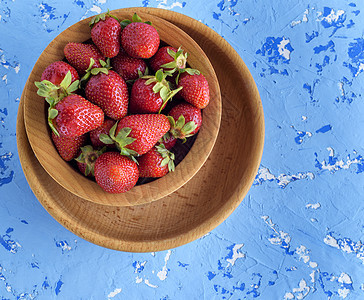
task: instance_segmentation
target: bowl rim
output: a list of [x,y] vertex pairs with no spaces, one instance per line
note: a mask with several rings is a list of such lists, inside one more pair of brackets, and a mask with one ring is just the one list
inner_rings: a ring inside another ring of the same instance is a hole
[[[198,59],[194,57],[194,51],[189,51],[189,62],[191,66],[203,66],[198,68],[207,78],[210,86],[211,98],[210,104],[204,109],[204,119],[200,131],[192,148],[186,156],[177,167],[175,173],[170,173],[159,179],[149,183],[133,187],[130,191],[120,194],[110,194],[103,191],[98,185],[74,170],[69,164],[61,159],[56,150],[49,135],[43,136],[49,131],[45,115],[38,121],[34,115],[34,111],[39,112],[45,110],[46,104],[44,100],[36,94],[36,89],[32,84],[24,90],[24,118],[25,126],[30,145],[39,162],[49,175],[59,184],[72,193],[89,201],[104,205],[117,206],[127,206],[138,205],[155,201],[173,192],[182,186],[194,176],[203,165],[212,150],[217,138],[221,120],[222,109],[220,89],[216,75],[212,65],[208,58],[199,45],[187,34],[176,26],[160,18],[146,13],[137,11],[144,20],[151,19],[158,29],[167,27],[177,31],[181,40],[189,40],[192,46],[186,48],[196,49],[204,55]],[[40,79],[39,73],[51,62],[57,57],[60,57],[59,51],[61,46],[66,44],[65,35],[76,35],[72,41],[86,41],[85,34],[88,23],[92,17],[90,17],[74,24],[62,32],[52,40],[39,57],[29,76],[30,83]],[[130,12],[123,10],[113,10],[112,13],[121,18],[127,16],[131,17]],[[63,183],[63,174],[72,174],[72,178],[68,180],[68,184]],[[43,102],[37,104],[36,109],[33,102],[38,100]],[[89,184],[92,190],[82,187]],[[43,135],[42,140],[38,140],[41,133]],[[43,145],[47,145],[46,152]],[[199,158],[196,162],[195,156]],[[161,40],[164,35],[161,33]],[[200,63],[201,59],[205,64]],[[53,158],[56,154],[57,159]]]

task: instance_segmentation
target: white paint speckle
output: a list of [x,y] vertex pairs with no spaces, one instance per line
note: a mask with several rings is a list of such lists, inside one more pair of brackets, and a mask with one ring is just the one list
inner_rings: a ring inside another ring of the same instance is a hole
[[93,5],[90,9],[90,11],[97,13],[95,14],[99,14],[103,11],[102,10],[99,6]]
[[293,27],[304,22],[308,22],[308,17],[309,11],[307,8],[304,12],[302,19],[303,20],[296,20],[291,22],[291,27]]
[[182,3],[178,2],[175,2],[170,5],[167,5],[167,0],[158,0],[156,1],[160,2],[157,7],[159,8],[166,9],[172,9],[176,7],[180,7],[181,8],[183,7]]
[[[327,170],[333,173],[341,169],[349,169],[352,164],[360,164],[361,162],[358,158],[352,159],[350,159],[350,155],[349,157],[348,155],[345,162],[342,158],[341,160],[335,158],[335,163],[327,163],[325,160],[320,163],[320,169],[325,170]],[[329,155],[330,157],[334,157],[334,150],[332,147],[328,147],[327,150],[329,151]]]
[[168,270],[167,267],[167,263],[170,258],[171,253],[171,249],[170,251],[169,249],[165,257],[164,262],[165,260],[165,264],[162,269],[162,270],[157,273],[157,275],[161,281],[164,281],[167,277]]
[[300,279],[302,280],[299,282],[299,286],[300,287],[292,289],[293,293],[299,293],[296,296],[297,299],[302,299],[307,296],[310,290],[310,287],[309,287],[304,279]]
[[291,292],[287,292],[284,297],[284,300],[290,300],[295,298],[295,297]]
[[148,279],[145,279],[144,282],[147,286],[154,288],[158,288],[158,286],[156,285],[151,284]]
[[338,86],[340,90],[341,96],[343,96],[344,98],[345,94],[344,88],[344,84],[341,80],[338,84]]
[[141,284],[139,283],[143,282],[143,278],[142,278],[138,276],[137,275],[135,283],[136,282],[137,284]]
[[318,15],[317,21],[323,21],[323,20],[330,24],[337,22],[339,19],[345,12],[344,10],[339,10],[335,13],[334,9],[332,9],[330,13],[330,14],[325,17],[320,18],[322,15],[321,11]]
[[318,267],[318,263],[310,261],[309,264],[310,267],[313,268],[317,268]]
[[310,260],[310,256],[308,255],[308,251],[306,247],[302,245],[300,246],[295,249],[295,252],[298,256],[300,261],[301,259],[305,264],[309,262]]
[[263,166],[261,166],[258,171],[258,173],[253,184],[256,185],[260,184],[266,181],[274,181],[274,179],[281,188],[285,188],[288,184],[294,181],[299,180],[305,179],[307,178],[313,180],[315,177],[313,173],[312,172],[300,173],[292,175],[286,174],[280,174],[279,176],[275,176],[275,175],[271,173],[269,169]]
[[338,289],[338,291],[339,297],[345,299],[348,295],[350,292],[350,290],[346,288],[340,288],[342,289]]
[[266,181],[274,180],[276,177],[271,173],[269,169],[265,167],[261,167],[258,172],[257,178],[261,180]]
[[306,205],[306,208],[310,208],[316,210],[320,208],[321,206],[321,204],[317,202],[318,203],[310,203]]
[[145,261],[141,263],[138,262],[136,263],[134,273],[138,273],[139,269],[143,268],[146,264],[148,262],[146,261]]
[[309,287],[304,279],[301,279],[299,283],[299,287],[297,288],[292,288],[294,289],[290,292],[286,292],[284,298],[284,300],[298,299],[299,300],[304,299],[309,293],[311,288]]
[[290,43],[290,40],[283,37],[282,41],[278,44],[278,51],[281,56],[288,60],[290,59],[290,53],[291,53],[287,48],[286,50],[285,46]]
[[244,245],[245,244],[235,244],[233,248],[233,255],[231,259],[227,259],[228,265],[234,266],[235,263],[237,259],[241,258],[245,258],[246,255],[244,253],[238,252]]
[[108,300],[115,297],[117,294],[121,293],[122,289],[120,288],[116,288],[114,291],[110,292],[108,296],[107,295],[108,299]]
[[310,273],[311,281],[313,284],[316,280],[315,279],[315,275],[316,271],[314,271]]
[[359,72],[360,74],[363,70],[364,72],[364,63],[360,63],[358,69],[357,74],[356,72],[355,77],[359,75]]
[[292,175],[282,174],[277,177],[278,183],[278,185],[282,187],[286,187],[290,182],[302,179],[308,178],[312,180],[313,180],[315,176],[314,175],[312,172],[309,172],[305,173],[299,173],[295,175]]
[[348,274],[344,273],[342,273],[338,279],[338,282],[345,284],[352,284],[352,280]]
[[336,239],[333,237],[329,235],[327,235],[324,239],[324,243],[330,246],[335,248],[340,249],[340,248]]

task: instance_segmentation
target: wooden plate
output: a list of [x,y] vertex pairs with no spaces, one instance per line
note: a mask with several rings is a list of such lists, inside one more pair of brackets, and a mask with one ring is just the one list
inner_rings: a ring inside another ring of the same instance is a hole
[[[213,68],[208,58],[198,44],[185,32],[169,22],[138,9],[138,13],[143,20],[149,20],[158,31],[161,39],[166,43],[177,48],[181,46],[189,55],[187,60],[191,66],[201,71],[209,82],[210,96],[210,103],[203,111],[203,123],[193,146],[186,156],[176,168],[175,172],[168,174],[162,178],[149,183],[136,186],[126,193],[118,194],[105,193],[96,182],[89,179],[74,169],[59,156],[51,140],[45,111],[47,105],[44,99],[38,95],[34,82],[40,80],[43,70],[52,62],[63,59],[63,48],[69,42],[82,42],[90,38],[89,18],[76,23],[58,35],[45,49],[37,61],[28,79],[29,84],[25,87],[23,95],[25,125],[30,144],[36,156],[43,167],[53,179],[69,191],[77,196],[95,203],[114,206],[129,206],[151,202],[162,198],[178,189],[194,176],[205,162],[215,144],[221,121],[221,98],[219,84]],[[131,18],[134,11],[121,9],[110,12],[121,20]]]
[[[196,20],[175,12],[150,8],[139,8],[137,9],[163,18],[177,25],[194,38],[205,51],[213,65],[220,83],[223,103],[222,123],[216,144],[207,161],[197,174],[185,185],[170,195],[152,203],[129,207],[116,207],[99,205],[77,197],[60,186],[49,176],[38,162],[28,142],[23,122],[23,98],[19,110],[17,124],[17,140],[20,160],[26,177],[35,195],[48,212],[62,225],[80,237],[91,242],[105,247],[128,252],[144,252],[159,251],[176,247],[192,241],[211,231],[228,217],[240,203],[248,191],[252,184],[259,166],[263,149],[264,137],[264,119],[262,106],[257,88],[249,71],[240,57],[227,42],[211,29]],[[129,12],[136,10],[130,7]]]

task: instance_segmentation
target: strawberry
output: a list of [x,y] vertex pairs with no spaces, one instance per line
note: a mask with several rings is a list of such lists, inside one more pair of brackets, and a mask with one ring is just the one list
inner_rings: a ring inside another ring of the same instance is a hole
[[88,100],[102,108],[106,116],[115,120],[117,120],[125,116],[127,113],[129,96],[127,86],[124,80],[115,72],[111,70],[106,70],[106,74],[103,72],[98,73],[98,74],[91,77],[88,82],[85,89],[86,97]]
[[43,80],[40,82],[35,82],[36,87],[38,88],[37,93],[40,96],[45,97],[45,100],[49,103],[48,114],[48,123],[53,132],[59,137],[59,134],[53,123],[53,119],[57,116],[58,112],[55,107],[60,101],[78,89],[79,84],[79,80],[72,82],[72,76],[71,71],[68,71],[64,78],[59,85],[56,85],[51,82],[47,80]]
[[183,88],[180,92],[181,96],[188,102],[196,107],[201,109],[205,108],[208,104],[210,99],[209,92],[209,86],[207,81],[203,74],[196,75],[198,74],[192,75],[187,72],[181,74],[178,83],[178,87]]
[[107,192],[112,193],[120,193],[125,192],[129,190],[134,187],[139,177],[139,173],[137,164],[132,160],[116,152],[106,152],[98,157],[95,163],[94,169],[95,179],[98,184],[101,188]]
[[98,127],[103,123],[104,117],[103,111],[97,106],[79,95],[71,94],[58,102],[53,110],[50,117],[53,127],[61,136],[74,137],[79,136]]
[[129,55],[136,58],[142,58],[146,59],[152,57],[157,51],[159,47],[160,42],[160,38],[158,32],[153,26],[148,23],[143,23],[139,17],[135,13],[133,16],[132,22],[125,27],[122,31],[121,36],[121,46],[127,53]]
[[[178,51],[177,49],[171,46],[165,46],[160,48],[159,48],[155,55],[154,56],[150,58],[149,62],[151,69],[155,72],[156,72],[163,67],[161,66],[168,63],[171,63],[175,61],[174,57],[169,53],[177,53]],[[183,54],[179,58],[178,64],[182,67],[184,68],[186,65],[186,60],[182,58]],[[174,67],[170,67],[172,68],[165,68],[164,71],[173,69]],[[177,68],[177,63],[176,61],[175,68],[176,66]]]
[[161,111],[165,106],[168,100],[172,99],[172,98],[181,88],[172,91],[166,79],[166,75],[164,74],[162,70],[158,70],[155,76],[144,76],[136,80],[132,87],[130,98],[129,108],[130,112],[134,114],[147,113],[156,113]]
[[94,169],[95,163],[98,157],[106,151],[106,146],[99,150],[95,149],[90,145],[87,145],[80,148],[80,152],[78,157],[76,158],[75,159],[77,163],[78,168],[82,174],[88,177],[94,177]]
[[175,145],[177,141],[177,138],[176,138],[171,134],[168,132],[158,141],[159,144],[163,144],[164,145],[166,149],[171,150]]
[[59,86],[64,78],[68,72],[71,72],[71,82],[73,82],[77,80],[79,80],[79,76],[75,68],[72,67],[72,66],[65,62],[61,61],[55,61],[46,67],[41,76],[41,81],[46,80],[50,81],[52,83],[57,86]]
[[142,155],[149,151],[170,129],[170,124],[168,119],[165,115],[159,114],[136,114],[134,115],[130,115],[123,118],[110,130],[109,136],[101,134],[100,139],[106,144],[110,144],[115,143],[122,154],[130,157],[135,156]]
[[86,72],[86,71],[90,65],[90,59],[92,58],[95,62],[93,66],[95,68],[101,68],[100,60],[105,61],[105,56],[100,52],[96,46],[92,44],[76,43],[70,42],[65,46],[64,50],[64,54],[67,60],[78,72],[82,77]]
[[134,58],[130,56],[121,48],[118,55],[115,57],[111,59],[111,65],[115,71],[116,72],[126,81],[133,80],[135,80],[139,78],[139,71],[143,74],[146,72],[147,68],[146,62],[142,59],[136,58]]
[[89,132],[91,142],[94,147],[102,147],[106,145],[100,139],[100,134],[109,134],[110,129],[115,125],[116,121],[111,119],[105,118],[103,124],[99,127]]
[[100,51],[104,56],[110,58],[115,57],[119,53],[120,47],[120,40],[121,26],[118,19],[112,15],[108,12],[93,17],[89,24],[91,28],[91,38],[94,43]]
[[51,135],[51,137],[54,144],[60,156],[66,161],[70,161],[77,156],[80,149],[86,142],[87,140],[87,135],[84,134],[80,136],[75,137],[71,137],[57,136],[52,130]]
[[154,147],[145,154],[137,158],[138,162],[139,174],[140,177],[151,177],[158,178],[162,177],[168,173],[174,171],[175,167],[173,162],[175,158],[174,154],[165,148],[166,147],[162,144]]
[[192,136],[198,132],[201,126],[202,122],[202,115],[200,109],[188,103],[184,102],[173,107],[169,113],[169,119],[171,123],[171,128],[170,132],[175,138],[179,138],[184,140],[188,137]]

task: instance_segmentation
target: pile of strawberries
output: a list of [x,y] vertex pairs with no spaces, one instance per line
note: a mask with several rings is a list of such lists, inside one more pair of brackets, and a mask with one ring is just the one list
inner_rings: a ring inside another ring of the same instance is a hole
[[199,131],[202,121],[201,110],[209,104],[209,89],[207,79],[197,70],[186,67],[187,54],[181,48],[177,49],[167,45],[163,45],[157,31],[150,22],[143,22],[137,14],[133,15],[132,20],[119,20],[108,12],[93,17],[90,23],[92,40],[82,43],[69,42],[64,48],[65,60],[53,62],[43,71],[40,82],[35,82],[39,93],[48,103],[48,123],[50,127],[52,140],[60,156],[66,161],[70,162],[76,160],[78,168],[84,175],[94,179],[106,192],[113,193],[126,192],[136,185],[139,178],[158,178],[174,170],[174,150],[177,141],[184,142]]

